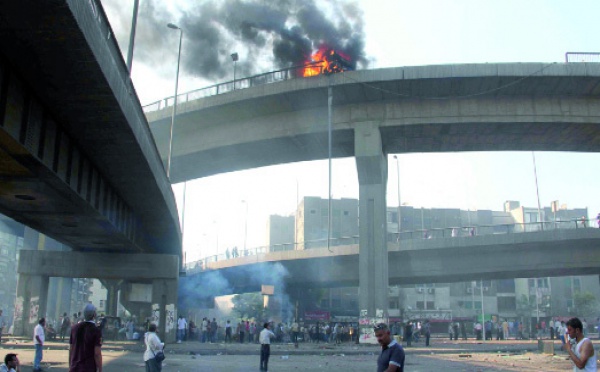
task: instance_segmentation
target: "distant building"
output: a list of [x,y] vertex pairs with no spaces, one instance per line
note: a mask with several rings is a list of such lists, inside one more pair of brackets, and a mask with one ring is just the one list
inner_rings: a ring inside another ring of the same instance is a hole
[[267,239],[266,244],[269,248],[269,251],[294,250],[295,240],[295,216],[288,216],[270,215],[268,220],[267,229]]
[[[297,250],[326,247],[329,228],[329,200],[316,197],[304,197],[297,209],[296,216],[296,230]],[[331,205],[332,209],[331,222],[330,245],[345,245],[353,243],[358,235],[358,199],[353,199],[343,198],[341,199],[331,199]]]

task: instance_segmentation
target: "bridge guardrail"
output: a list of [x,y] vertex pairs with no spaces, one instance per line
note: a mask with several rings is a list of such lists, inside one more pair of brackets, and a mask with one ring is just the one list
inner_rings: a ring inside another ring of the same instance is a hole
[[[194,90],[177,95],[177,99],[178,105],[187,102],[202,98],[230,92],[241,89],[249,88],[255,86],[304,77],[304,71],[307,67],[320,69],[322,72],[322,66],[319,64],[308,64],[269,72],[244,78],[236,79],[232,81],[225,82]],[[143,111],[147,113],[161,110],[172,106],[174,101],[174,96],[170,96],[143,106]]]
[[[456,227],[450,227],[426,229],[388,233],[388,243],[400,243],[401,241],[423,239],[464,238],[489,235],[523,233],[545,231],[559,229],[584,229],[600,227],[600,220],[586,219],[575,219],[566,221],[553,221],[488,225],[475,225]],[[288,243],[242,249],[238,249],[237,253],[229,252],[205,257],[197,261],[190,262],[185,265],[186,269],[192,271],[203,271],[207,269],[209,264],[214,262],[268,253],[309,249],[327,248],[327,239],[318,239],[304,242]],[[359,244],[359,235],[353,236],[330,239],[330,247]]]

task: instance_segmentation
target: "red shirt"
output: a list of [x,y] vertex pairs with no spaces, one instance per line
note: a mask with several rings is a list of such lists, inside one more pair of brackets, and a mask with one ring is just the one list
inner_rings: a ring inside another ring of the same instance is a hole
[[102,346],[102,337],[100,329],[93,322],[81,322],[72,327],[70,338],[71,351],[69,372],[96,372],[95,353],[95,346]]

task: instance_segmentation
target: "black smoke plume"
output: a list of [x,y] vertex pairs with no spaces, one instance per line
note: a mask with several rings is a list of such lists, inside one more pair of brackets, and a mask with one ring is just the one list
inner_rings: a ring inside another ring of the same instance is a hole
[[[281,0],[275,1],[253,0],[217,0],[199,1],[197,5],[190,1],[190,8],[181,9],[181,14],[177,16],[169,13],[164,2],[156,0],[141,0],[136,39],[135,59],[159,68],[165,59],[176,53],[175,32],[166,28],[167,23],[172,22],[182,28],[184,33],[181,72],[211,81],[229,80],[232,76],[231,52],[239,52],[240,59],[237,65],[238,77],[249,76],[277,69],[303,65],[310,61],[311,54],[323,45],[349,56],[352,64],[351,68],[366,67],[367,61],[364,50],[363,13],[355,2],[340,0],[324,0],[317,3],[313,0]],[[121,12],[119,20],[110,22],[121,22],[124,26],[132,15]],[[118,39],[122,45],[127,45],[127,38],[122,36]],[[115,0],[102,0],[108,4],[116,5]]]

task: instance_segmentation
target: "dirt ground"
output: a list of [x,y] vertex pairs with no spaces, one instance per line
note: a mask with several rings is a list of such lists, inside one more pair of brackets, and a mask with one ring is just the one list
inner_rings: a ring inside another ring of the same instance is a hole
[[[516,354],[491,352],[465,353],[413,353],[408,349],[406,360],[405,370],[415,372],[448,371],[541,371],[550,372],[572,370],[572,365],[562,353],[554,356],[530,352]],[[269,371],[374,371],[376,367],[377,350],[375,346],[371,352],[367,351],[362,354],[347,355],[343,353],[332,355],[271,355]],[[209,371],[259,371],[259,355],[199,355],[168,353],[162,371],[184,372]],[[144,371],[143,356],[141,351],[105,349],[103,353],[103,372],[125,372]],[[66,347],[61,350],[53,349],[44,351],[42,366],[45,371],[68,372],[67,358],[68,354]],[[5,347],[0,350],[2,356],[9,352],[17,352],[22,364],[22,372],[30,371],[34,353],[33,349],[12,349]]]

